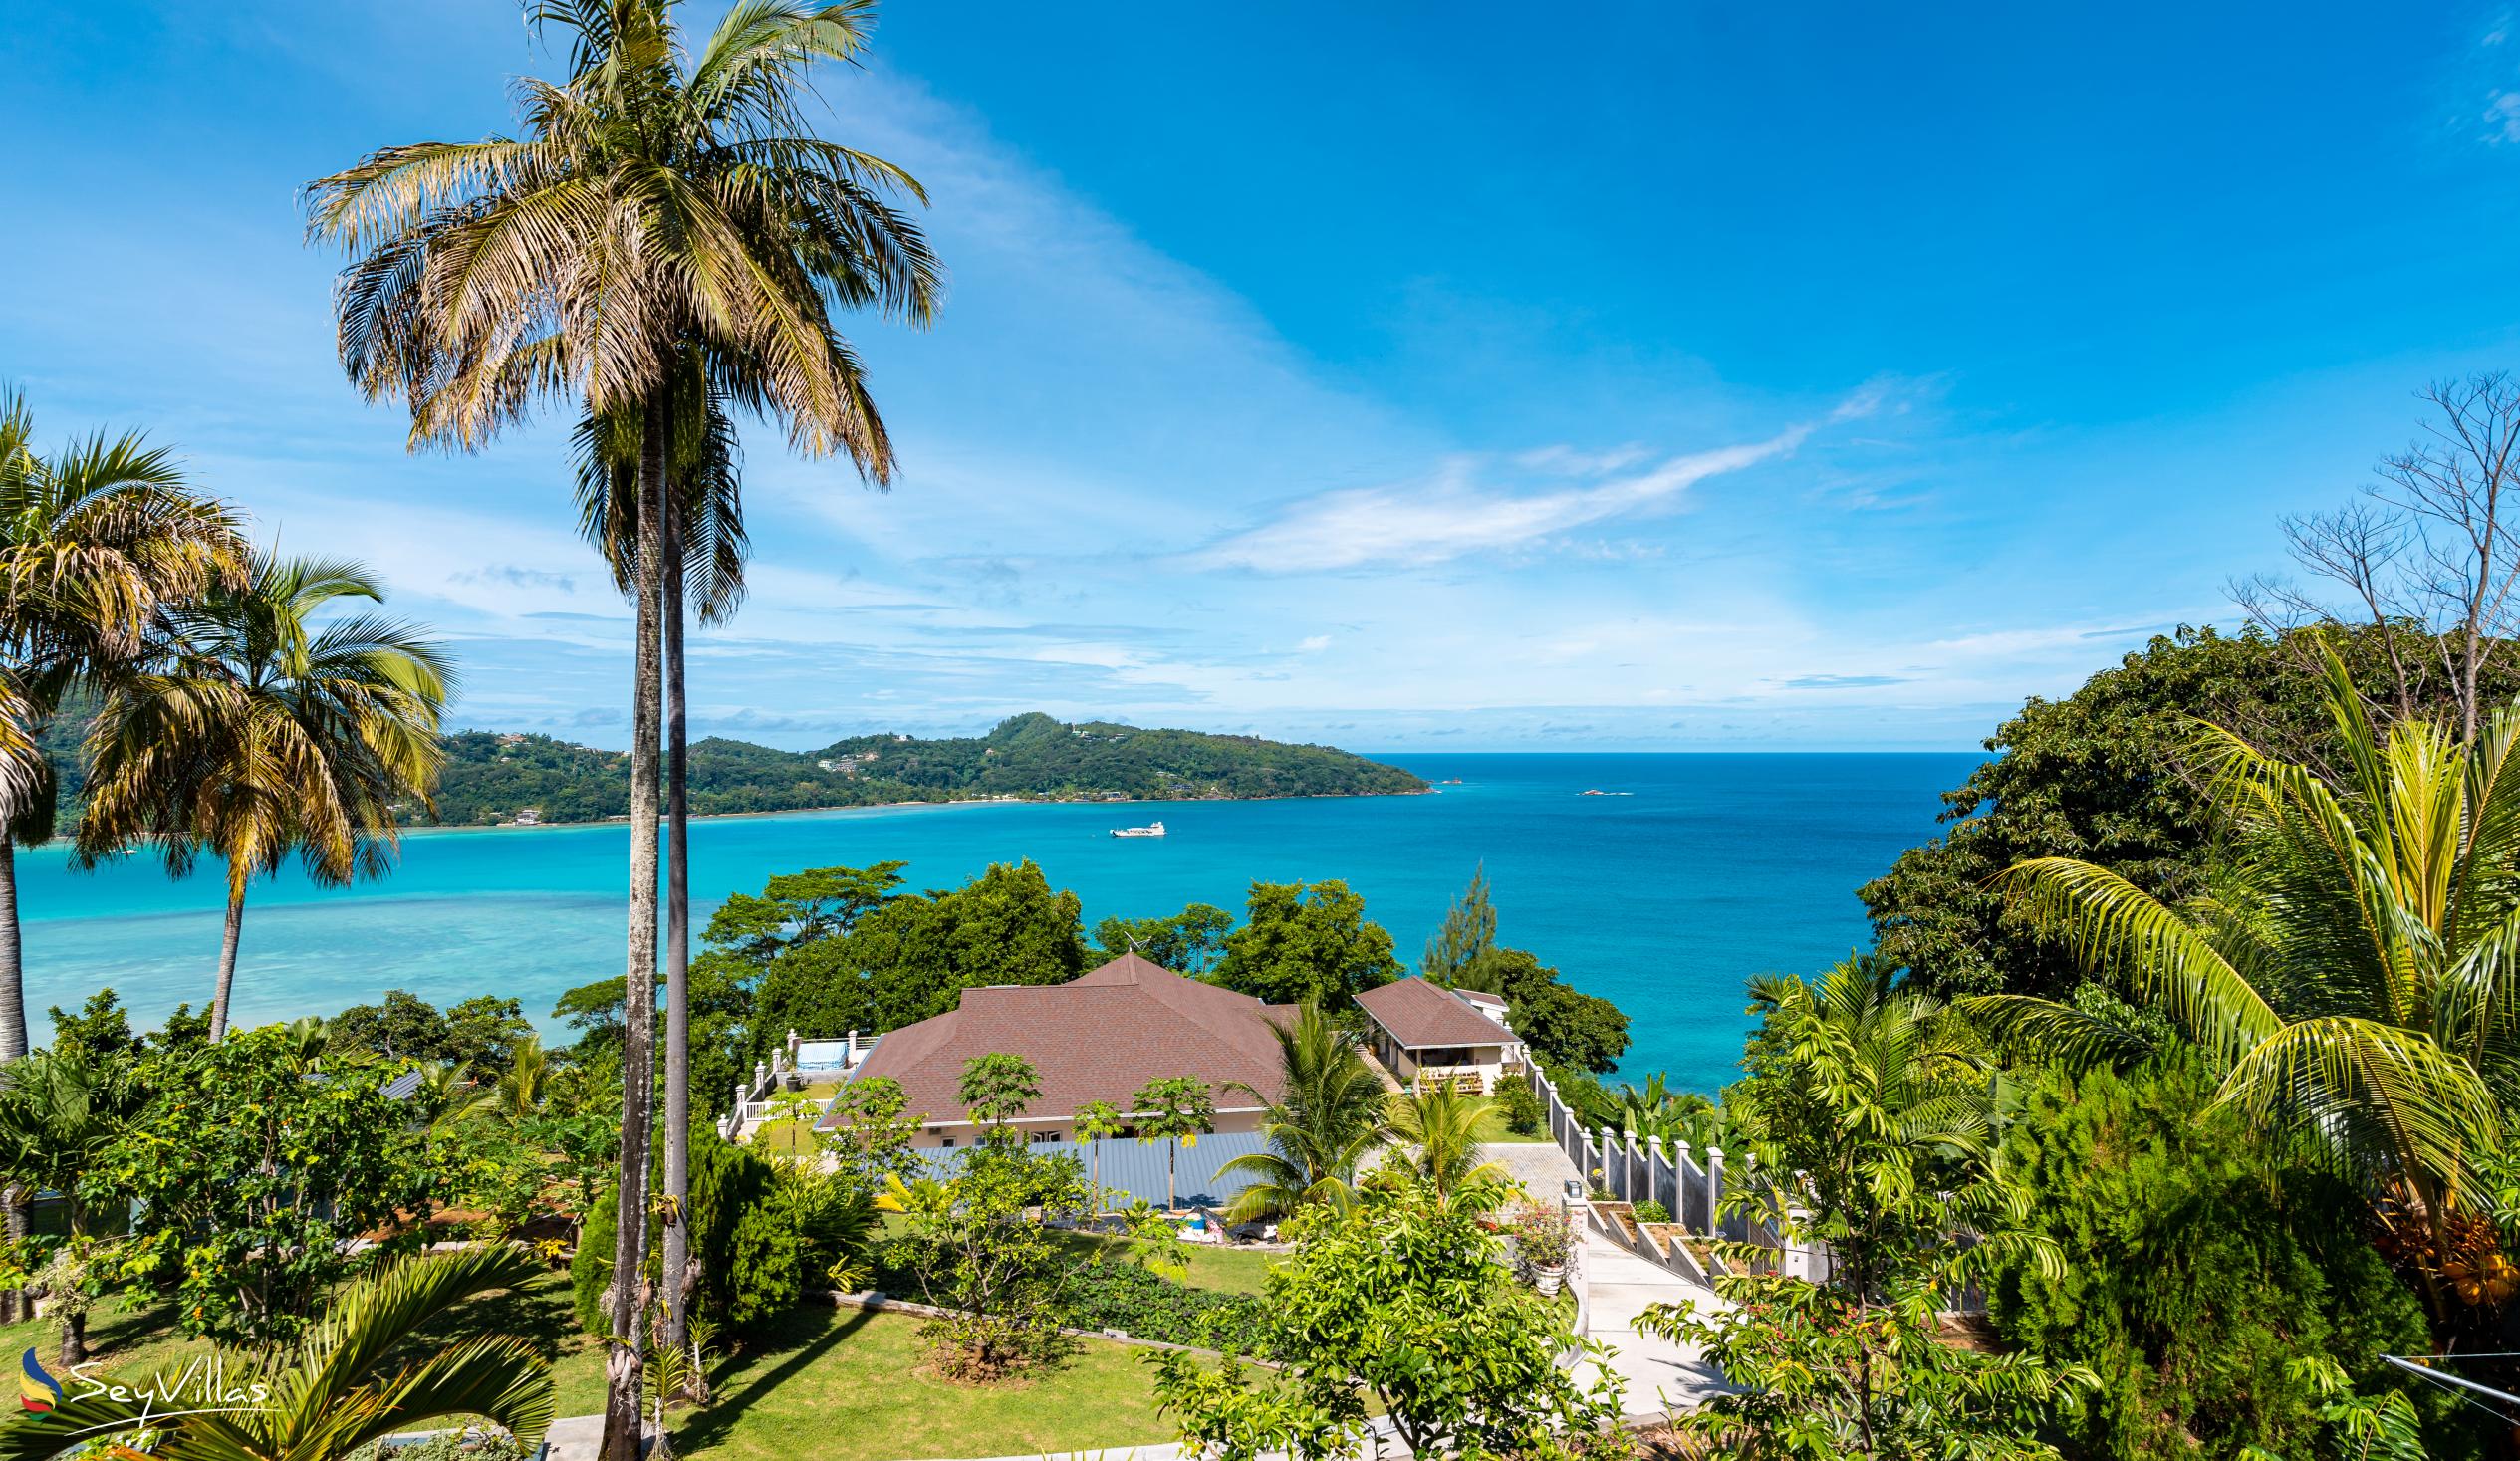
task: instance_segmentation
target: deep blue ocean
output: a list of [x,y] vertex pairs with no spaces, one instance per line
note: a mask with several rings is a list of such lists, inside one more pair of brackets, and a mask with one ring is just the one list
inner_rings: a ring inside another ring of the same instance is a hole
[[[1083,900],[1086,918],[1167,914],[1196,899],[1239,911],[1248,882],[1346,878],[1412,966],[1451,899],[1483,860],[1500,910],[1500,935],[1631,1014],[1634,1040],[1622,1074],[1666,1070],[1678,1086],[1710,1092],[1730,1079],[1744,1029],[1742,984],[1752,973],[1820,969],[1867,939],[1856,888],[1936,830],[1937,792],[1959,783],[1980,758],[1965,754],[1466,754],[1386,756],[1434,781],[1461,778],[1432,796],[1113,806],[999,804],[795,814],[696,821],[692,830],[695,928],[720,898],[800,867],[905,858],[911,887],[953,886],[992,862],[1030,857]],[[315,889],[293,870],[254,887],[249,902],[235,995],[247,1023],[336,1011],[399,986],[443,1005],[474,994],[515,996],[544,1023],[560,991],[618,972],[626,897],[624,825],[529,830],[427,832],[407,837],[394,874],[350,890]],[[215,868],[176,883],[139,856],[92,873],[71,870],[58,848],[19,854],[29,1007],[71,1006],[108,984],[147,1023],[182,1001],[206,1005],[215,971],[223,879]],[[1161,818],[1167,839],[1113,840],[1110,828]]]

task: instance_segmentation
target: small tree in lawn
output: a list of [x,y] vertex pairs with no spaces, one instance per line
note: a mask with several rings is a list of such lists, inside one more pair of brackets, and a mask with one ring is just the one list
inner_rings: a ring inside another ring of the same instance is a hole
[[898,1082],[888,1077],[864,1077],[844,1083],[829,1104],[834,1121],[821,1140],[822,1149],[832,1161],[836,1173],[870,1194],[882,1190],[889,1176],[909,1177],[919,1169],[920,1161],[913,1153],[912,1141],[925,1116],[907,1111],[905,1092]]
[[967,1061],[960,1079],[958,1096],[970,1119],[983,1125],[982,1140],[998,1145],[1016,1145],[1009,1123],[1023,1114],[1040,1095],[1039,1076],[1033,1064],[1021,1056],[992,1052]]
[[1270,1271],[1258,1326],[1236,1340],[1284,1366],[1275,1376],[1252,1372],[1237,1356],[1214,1368],[1176,1351],[1150,1355],[1160,1410],[1175,1421],[1183,1446],[1202,1455],[1244,1461],[1276,1451],[1304,1460],[1361,1453],[1369,1415],[1380,1410],[1416,1455],[1566,1461],[1592,1453],[1620,1416],[1621,1385],[1614,1372],[1597,1364],[1590,1384],[1558,1360],[1563,1349],[1580,1344],[1598,1362],[1604,1351],[1570,1334],[1560,1310],[1520,1285],[1499,1262],[1500,1242],[1462,1202],[1443,1200],[1415,1175],[1393,1170],[1365,1183],[1354,1206],[1306,1205],[1288,1219],[1296,1251]]
[[916,1276],[926,1302],[947,1312],[922,1327],[935,1366],[950,1378],[985,1381],[1060,1354],[1069,1346],[1057,1328],[1075,1259],[1050,1224],[1082,1207],[1082,1171],[1074,1156],[1042,1156],[1016,1144],[988,1144],[963,1153],[959,1173],[950,1179],[889,1177],[877,1206],[900,1219],[889,1249],[893,1261]]
[[1167,1166],[1167,1209],[1177,1209],[1177,1157],[1181,1148],[1194,1145],[1198,1135],[1214,1131],[1216,1113],[1212,1089],[1203,1079],[1184,1076],[1152,1080],[1134,1096],[1132,1118],[1142,1142],[1163,1141],[1169,1143]]
[[1107,1101],[1096,1100],[1082,1103],[1074,1113],[1075,1132],[1078,1140],[1093,1143],[1092,1174],[1092,1191],[1095,1211],[1098,1215],[1108,1209],[1100,1177],[1101,1142],[1122,1133],[1126,1128],[1124,1113]]

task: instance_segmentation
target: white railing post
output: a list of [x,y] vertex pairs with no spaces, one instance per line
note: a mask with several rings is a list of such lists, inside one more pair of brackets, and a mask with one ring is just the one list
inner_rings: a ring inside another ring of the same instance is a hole
[[1718,1206],[1722,1196],[1724,1155],[1720,1148],[1710,1145],[1707,1149],[1707,1161],[1706,1168],[1708,1237],[1721,1237],[1723,1229]]
[[1692,1147],[1686,1141],[1674,1141],[1671,1164],[1673,1169],[1673,1221],[1685,1229],[1689,1228],[1688,1171]]

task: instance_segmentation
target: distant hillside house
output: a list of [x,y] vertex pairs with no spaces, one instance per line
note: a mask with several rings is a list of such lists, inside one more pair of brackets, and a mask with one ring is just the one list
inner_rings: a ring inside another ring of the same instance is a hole
[[1467,990],[1451,990],[1415,976],[1358,994],[1357,1001],[1369,1020],[1368,1044],[1395,1077],[1417,1089],[1442,1084],[1484,1095],[1493,1092],[1503,1075],[1523,1068],[1525,1049],[1509,1027],[1506,1001],[1498,996]]
[[[1219,1134],[1257,1133],[1264,1101],[1233,1085],[1240,1082],[1274,1099],[1283,1087],[1282,1060],[1271,1026],[1292,1020],[1295,1010],[1182,977],[1132,952],[1062,985],[980,987],[962,991],[957,1010],[882,1035],[856,1077],[888,1077],[902,1085],[908,1109],[926,1117],[912,1145],[930,1150],[971,1145],[979,1132],[958,1098],[959,1080],[967,1061],[993,1052],[1022,1056],[1038,1071],[1041,1095],[1014,1124],[1034,1143],[1073,1142],[1076,1109],[1097,1100],[1128,1112],[1134,1095],[1155,1079],[1189,1076],[1205,1080],[1213,1090]],[[1252,1141],[1213,1143],[1243,1149]]]

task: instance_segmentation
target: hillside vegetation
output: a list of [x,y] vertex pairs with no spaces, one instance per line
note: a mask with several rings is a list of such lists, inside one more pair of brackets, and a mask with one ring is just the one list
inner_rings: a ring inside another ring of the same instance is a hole
[[[1062,723],[1043,713],[1012,716],[981,737],[923,739],[887,734],[851,737],[815,751],[789,752],[724,738],[703,739],[691,747],[691,810],[702,815],[1005,797],[1053,800],[1168,800],[1401,794],[1423,791],[1426,783],[1410,773],[1333,748],[1176,730],[1149,730],[1109,722]],[[514,820],[520,810],[536,808],[543,822],[581,822],[628,815],[628,756],[544,737],[473,731],[450,736],[436,800],[440,824],[477,825]]]

